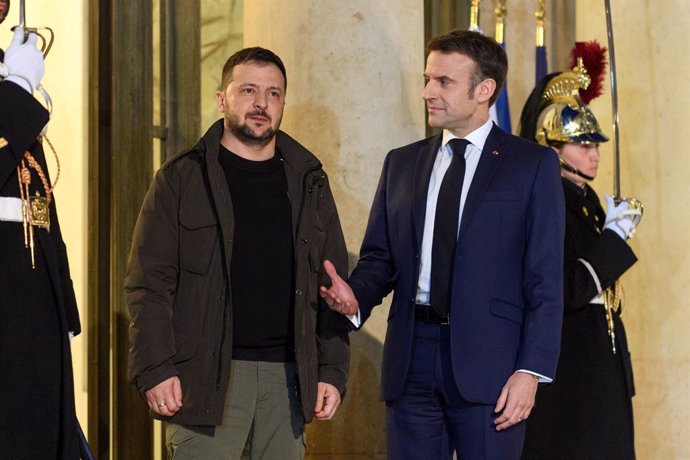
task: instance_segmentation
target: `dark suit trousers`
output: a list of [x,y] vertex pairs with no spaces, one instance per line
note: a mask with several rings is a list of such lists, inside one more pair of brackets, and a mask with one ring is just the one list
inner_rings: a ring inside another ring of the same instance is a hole
[[448,459],[455,448],[458,460],[501,459],[518,459],[522,450],[525,423],[518,424],[504,431],[496,431],[494,424],[494,406],[466,402],[459,393],[453,377],[450,355],[450,328],[446,325],[434,325],[416,321],[412,360],[402,395],[395,400],[387,402],[387,440],[388,458],[397,460]]

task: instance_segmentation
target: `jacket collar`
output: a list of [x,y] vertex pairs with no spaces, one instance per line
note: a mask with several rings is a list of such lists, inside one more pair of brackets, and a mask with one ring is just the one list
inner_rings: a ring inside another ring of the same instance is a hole
[[[276,135],[276,148],[286,164],[291,168],[297,171],[320,168],[321,164],[317,157],[289,135],[280,129]],[[224,126],[224,120],[220,119],[212,124],[197,144],[195,149],[203,151],[209,160],[218,159],[220,141],[222,137]]]
[[494,124],[491,130],[482,150],[478,165],[470,186],[463,210],[460,231],[458,239],[458,245],[461,243],[466,230],[470,224],[477,208],[496,170],[504,157],[505,152],[503,148],[508,135]]
[[600,204],[599,199],[595,191],[587,184],[582,189],[565,178],[562,178],[566,206],[571,213],[584,223],[593,233],[600,233],[603,228],[605,217],[605,213]]
[[424,228],[428,190],[430,178],[436,156],[441,146],[442,137],[440,134],[430,138],[420,146],[417,155],[414,174],[412,194],[413,202],[412,216],[416,241],[418,250],[421,247]]
[[[462,221],[458,242],[460,243],[484,194],[491,179],[503,157],[502,153],[507,134],[495,125],[493,125],[482,150],[478,166],[472,181],[463,210]],[[416,161],[412,193],[413,199],[413,216],[415,240],[419,249],[423,234],[426,209],[427,196],[430,177],[435,159],[442,142],[442,134],[431,138],[420,147]]]

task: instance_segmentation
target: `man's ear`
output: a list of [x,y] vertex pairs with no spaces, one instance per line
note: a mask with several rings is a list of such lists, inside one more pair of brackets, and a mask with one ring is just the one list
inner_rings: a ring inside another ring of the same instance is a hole
[[219,112],[224,113],[224,107],[225,103],[224,98],[224,93],[220,91],[216,91],[216,104],[219,111]]
[[496,83],[494,79],[489,78],[480,82],[475,89],[475,96],[478,102],[485,102],[490,100],[496,90]]

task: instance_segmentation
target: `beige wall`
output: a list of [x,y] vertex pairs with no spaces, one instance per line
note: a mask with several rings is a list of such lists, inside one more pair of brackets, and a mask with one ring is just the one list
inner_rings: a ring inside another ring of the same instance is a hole
[[[645,213],[632,244],[640,260],[625,276],[626,310],[623,316],[628,334],[634,367],[637,394],[634,399],[636,445],[640,459],[690,459],[690,391],[690,337],[687,332],[690,321],[690,209],[685,205],[690,193],[690,149],[687,144],[687,132],[690,115],[690,61],[687,51],[690,46],[690,4],[685,0],[656,1],[652,0],[612,0],[612,8],[618,81],[620,144],[622,169],[621,186],[623,194],[639,198],[645,206]],[[597,39],[606,45],[607,38],[603,2],[596,0],[579,0],[577,6],[577,38],[581,40]],[[602,169],[594,187],[609,194],[612,189],[612,142],[602,146]],[[595,101],[593,108],[605,130],[611,134],[610,90],[607,86],[604,96]]]
[[[384,156],[390,149],[422,138],[424,131],[424,107],[420,96],[423,83],[423,0],[355,0],[346,2],[339,0],[253,0],[245,3],[245,46],[264,46],[276,52],[286,64],[288,81],[287,102],[282,128],[294,136],[320,157],[330,177],[350,252],[358,251]],[[325,458],[329,455],[342,455],[346,458],[376,458],[385,452],[383,406],[377,399],[382,345],[388,306],[378,309],[363,331],[352,335],[351,381],[346,400],[335,421],[312,423],[308,432],[308,452],[312,457]]]
[[[643,200],[646,214],[632,243],[641,261],[624,277],[627,296],[626,322],[636,375],[637,391],[635,406],[638,457],[660,459],[690,458],[686,440],[690,437],[690,340],[686,332],[690,321],[687,293],[690,289],[690,212],[684,201],[690,194],[690,150],[685,144],[690,98],[690,61],[685,53],[690,44],[690,16],[686,0],[660,2],[612,0],[618,64],[623,192]],[[424,136],[424,112],[421,100],[423,61],[423,0],[349,0],[254,0],[245,3],[245,44],[272,47],[284,60],[288,69],[289,87],[284,128],[320,156],[331,176],[351,252],[357,252],[384,155],[390,149]],[[87,206],[86,99],[87,83],[86,0],[64,3],[26,2],[29,25],[48,25],[56,31],[56,42],[47,60],[44,84],[56,105],[48,133],[60,156],[62,171],[56,194],[62,229],[67,243],[82,321],[86,325],[86,246]],[[352,378],[347,398],[335,422],[314,423],[310,429],[310,452],[323,455],[343,453],[355,458],[375,458],[384,451],[382,405],[376,401],[382,339],[385,333],[386,307],[381,307],[362,333],[353,334]],[[510,90],[514,126],[523,100],[533,83],[532,32],[532,2],[510,2],[506,42],[511,61]],[[596,39],[607,44],[603,6],[600,0],[577,0],[577,39]],[[78,412],[83,425],[86,421],[86,337],[84,333],[73,341]],[[602,147],[602,166],[595,187],[604,194],[611,189],[611,143]],[[609,90],[592,106],[605,130],[611,131]],[[0,27],[0,43],[6,45],[10,40],[9,25],[17,22],[18,2],[13,2],[11,18]],[[493,34],[490,13],[485,3],[482,21],[487,33]]]
[[[55,33],[55,41],[46,61],[46,72],[42,84],[51,96],[54,108],[47,134],[56,149],[60,162],[60,175],[55,194],[62,234],[67,245],[72,276],[83,329],[87,326],[86,309],[87,216],[87,96],[87,20],[85,0],[65,2],[26,2],[26,20],[29,27],[49,26]],[[77,410],[81,424],[85,427],[87,422],[86,375],[86,330],[72,340]],[[9,28],[18,23],[19,1],[12,1],[9,18],[0,26],[0,46],[6,50],[12,36]],[[51,176],[54,180],[57,170],[55,160],[46,148],[46,154]]]

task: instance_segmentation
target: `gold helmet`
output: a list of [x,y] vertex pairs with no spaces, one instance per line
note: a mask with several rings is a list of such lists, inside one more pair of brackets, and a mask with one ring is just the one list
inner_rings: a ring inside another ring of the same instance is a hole
[[582,62],[582,58],[578,58],[576,66],[569,72],[561,73],[550,80],[545,87],[541,97],[540,104],[542,108],[537,119],[535,137],[537,142],[546,146],[556,143],[600,143],[608,141],[608,137],[603,134],[593,113],[582,100],[579,93],[579,89],[587,89],[591,81],[590,77]]

